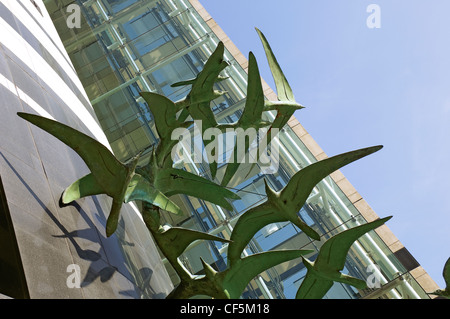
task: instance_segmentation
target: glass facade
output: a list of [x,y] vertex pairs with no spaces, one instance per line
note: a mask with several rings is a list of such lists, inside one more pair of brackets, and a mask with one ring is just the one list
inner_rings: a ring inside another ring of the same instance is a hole
[[[173,101],[182,100],[187,94],[190,87],[170,87],[173,83],[193,78],[202,70],[204,64],[219,42],[218,38],[190,3],[186,0],[106,0],[64,1],[46,0],[46,5],[90,99],[99,120],[117,157],[125,161],[143,149],[150,150],[158,140],[149,108],[139,96],[139,91],[150,91],[165,95]],[[264,177],[273,189],[280,190],[298,170],[317,160],[288,125],[280,133],[274,142],[279,144],[280,159],[279,168],[274,174],[261,174],[258,169],[253,169],[247,178],[234,180],[233,188],[242,199],[233,202],[234,211],[229,211],[199,199],[180,196],[175,200],[191,215],[176,219],[172,216],[165,216],[170,224],[196,229],[229,238],[234,224],[242,213],[254,206],[265,201]],[[346,229],[367,222],[329,176],[315,188],[304,207],[299,212],[300,217],[321,235],[322,241],[313,241],[301,231],[290,223],[281,223],[269,225],[257,233],[246,250],[247,254],[276,249],[311,249],[317,252],[324,240]],[[392,289],[382,293],[381,298],[429,298],[420,287],[375,232],[370,232],[354,244],[348,256],[344,273],[366,280],[375,272],[382,285],[391,282],[400,275],[405,275],[410,280],[403,280]],[[297,260],[272,268],[254,279],[243,294],[243,298],[293,298],[306,273],[303,264]],[[211,107],[220,122],[235,122],[239,117],[245,101],[247,73],[227,50],[224,58],[230,63],[223,73],[229,78],[217,84],[217,89],[228,92],[212,102]],[[201,274],[203,268],[199,256],[217,269],[222,270],[226,268],[226,244],[207,242],[195,242],[179,259],[194,274]],[[363,298],[374,290],[360,291],[346,284],[335,283],[325,298]],[[71,18],[71,11],[66,8],[74,3],[81,9],[83,21],[80,28],[67,28],[67,20]],[[208,165],[193,163],[183,163],[185,169],[208,177]],[[176,275],[172,272],[173,282],[177,283]],[[267,112],[269,118],[275,115]],[[308,259],[314,260],[314,255]]]

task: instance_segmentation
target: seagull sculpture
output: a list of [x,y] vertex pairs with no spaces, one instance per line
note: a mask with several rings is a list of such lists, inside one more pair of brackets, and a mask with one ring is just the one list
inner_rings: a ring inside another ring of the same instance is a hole
[[145,179],[135,171],[139,157],[139,155],[135,157],[127,163],[122,163],[101,143],[89,136],[61,123],[41,116],[19,112],[18,115],[22,118],[46,131],[73,149],[84,161],[91,172],[78,180],[65,189],[62,195],[61,200],[63,204],[67,204],[75,200],[88,196],[101,194],[105,194],[112,197],[112,206],[106,224],[106,236],[111,236],[117,228],[121,208],[123,203],[135,200],[140,200],[145,201],[177,215],[181,215],[182,211],[178,206],[167,198],[162,192],[155,188]]
[[141,97],[145,100],[153,116],[156,129],[159,137],[159,141],[155,153],[158,166],[167,168],[173,166],[172,151],[173,147],[178,143],[178,140],[173,138],[173,132],[177,129],[186,129],[194,123],[191,121],[182,121],[176,117],[181,108],[172,101],[166,97],[152,92],[140,92]]
[[[264,111],[264,101],[265,99],[262,86],[260,74],[255,56],[251,51],[249,54],[248,80],[247,91],[247,96],[242,115],[237,122],[230,124],[223,124],[218,126],[223,132],[231,128],[233,129],[240,128],[243,133],[248,129],[253,128],[257,132],[260,128],[268,126],[272,123],[262,120],[262,114]],[[243,142],[239,139],[237,140],[232,154],[233,161],[232,161],[227,164],[225,172],[220,185],[226,186],[235,174],[242,162],[243,158],[247,152],[252,141],[246,138],[245,137],[243,146],[237,144]],[[243,150],[242,154],[238,154],[238,148],[242,148]]]
[[314,262],[309,261],[306,257],[302,257],[304,265],[307,269],[307,274],[297,292],[296,299],[321,299],[332,286],[334,281],[348,284],[354,286],[359,289],[365,289],[367,285],[365,281],[342,273],[348,252],[353,243],[360,237],[366,233],[382,225],[391,218],[391,216],[381,219],[346,230],[332,237],[325,242],[320,249],[318,256]]
[[201,72],[193,79],[177,82],[171,85],[172,87],[176,87],[188,85],[192,85],[191,91],[189,93],[182,101],[176,103],[181,107],[188,108],[193,118],[204,119],[215,126],[216,122],[215,117],[209,105],[212,100],[226,93],[227,92],[216,90],[214,88],[214,83],[227,79],[227,77],[220,76],[220,74],[229,64],[223,59],[225,47],[223,42],[219,42],[216,48],[205,64]]
[[276,110],[277,112],[276,117],[272,124],[272,128],[276,128],[280,129],[284,127],[295,111],[305,107],[296,102],[292,89],[283,72],[265,36],[257,27],[256,30],[261,40],[275,84],[277,93],[278,101],[265,101],[265,111]]
[[443,270],[443,274],[442,274],[445,281],[446,286],[445,289],[438,289],[435,291],[429,294],[435,295],[449,299],[450,299],[450,257],[446,262]]
[[178,262],[178,258],[186,249],[189,245],[198,240],[207,240],[227,243],[230,241],[220,237],[197,231],[179,227],[173,227],[170,225],[160,225],[160,218],[159,209],[145,202],[141,211],[143,219],[147,227],[151,232],[158,246],[161,250],[174,269],[176,270],[182,281],[190,281],[192,278],[191,274]]
[[233,210],[233,208],[227,199],[234,200],[240,199],[240,196],[229,190],[209,180],[197,175],[184,170],[170,167],[171,168],[159,167],[155,158],[155,154],[154,154],[146,166],[137,169],[137,172],[146,179],[152,186],[160,191],[168,197],[179,194],[184,194],[208,201],[212,203],[220,206],[229,210]]
[[244,130],[251,128],[258,129],[270,125],[270,122],[262,120],[262,114],[264,111],[264,103],[265,99],[262,86],[260,74],[256,58],[251,51],[249,54],[248,80],[247,89],[247,95],[245,105],[242,114],[237,122],[230,124],[223,124],[218,127],[223,129],[231,128],[241,128]]
[[249,283],[254,278],[260,273],[281,263],[289,261],[303,256],[312,252],[311,250],[282,250],[278,251],[272,251],[255,254],[244,258],[240,260],[232,266],[221,272],[215,270],[201,258],[205,274],[203,277],[181,282],[168,297],[168,299],[185,299],[193,297],[197,295],[206,295],[221,299],[238,299]]
[[[260,30],[256,28],[258,34],[262,43],[275,85],[277,93],[278,101],[274,101],[264,100],[264,109],[260,112],[259,108],[257,113],[262,113],[262,111],[276,111],[275,118],[270,125],[265,137],[261,137],[266,140],[266,144],[270,143],[276,135],[278,131],[282,129],[293,115],[295,111],[305,107],[296,102],[293,91],[282,70],[265,36]],[[232,174],[236,172],[238,168],[230,167],[223,178],[222,185],[226,185],[232,178]],[[247,177],[253,170],[253,168],[258,164],[254,163],[247,170]],[[249,86],[250,84],[251,74],[249,71]],[[272,129],[278,129],[276,131]]]
[[209,265],[202,260],[206,275],[212,281],[220,284],[221,289],[229,299],[235,299],[239,298],[244,290],[252,279],[262,272],[282,263],[301,257],[312,252],[311,250],[282,250],[278,251],[271,251],[259,253],[246,257],[240,260],[231,267],[222,272],[217,272]]
[[304,168],[295,174],[284,188],[279,192],[273,191],[265,181],[267,201],[260,205],[250,209],[241,215],[233,229],[233,232],[230,239],[233,242],[228,245],[228,262],[231,264],[240,260],[240,257],[245,247],[258,230],[272,223],[289,221],[298,227],[310,237],[316,240],[320,240],[320,236],[310,227],[300,219],[297,212],[302,208],[311,192],[317,183],[333,172],[346,165],[361,158],[380,150],[383,146],[375,146],[342,154],[319,161]]
[[160,140],[157,149],[152,154],[149,163],[144,166],[137,169],[137,172],[148,180],[151,185],[169,197],[178,194],[184,194],[202,199],[230,210],[234,209],[226,199],[231,199],[236,200],[241,198],[237,194],[209,180],[197,175],[181,169],[173,168],[172,150],[179,141],[171,136],[174,130],[181,127],[186,128],[193,122],[181,122],[175,118],[179,108],[176,104],[169,99],[161,95],[149,92],[141,92],[141,95],[147,103],[155,119],[155,124]]
[[[192,85],[191,90],[185,99],[176,103],[178,106],[186,109],[194,120],[200,120],[202,124],[202,129],[201,133],[203,137],[206,130],[217,127],[217,122],[210,105],[211,101],[227,92],[216,90],[214,88],[214,84],[227,78],[220,76],[220,72],[224,70],[229,64],[224,59],[224,46],[223,42],[219,42],[217,47],[206,62],[202,71],[193,79],[172,84],[173,87]],[[217,170],[217,161],[213,158],[208,158],[212,178],[215,178]],[[204,141],[205,147],[213,141]],[[219,154],[210,154],[217,158]]]

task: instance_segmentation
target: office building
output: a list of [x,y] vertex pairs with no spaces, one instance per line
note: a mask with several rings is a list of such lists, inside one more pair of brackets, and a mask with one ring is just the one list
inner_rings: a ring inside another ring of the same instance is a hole
[[[24,57],[17,62],[27,77],[35,77],[47,95],[42,103],[36,102],[57,119],[93,135],[108,145],[117,157],[124,161],[144,150],[143,161],[158,141],[151,113],[138,92],[149,91],[165,95],[173,101],[181,100],[189,91],[189,87],[171,87],[172,83],[193,78],[202,70],[203,65],[221,40],[225,45],[225,60],[230,64],[223,72],[229,78],[217,84],[217,88],[228,92],[212,102],[211,107],[218,121],[225,123],[235,122],[242,112],[246,96],[248,62],[245,55],[239,51],[197,0],[113,0],[57,1],[10,1],[7,8],[18,24],[29,21],[21,35],[28,51],[27,41],[31,41],[56,74],[77,98],[66,100],[69,95],[48,87],[57,83],[39,79],[42,72],[30,71],[23,63]],[[45,149],[30,159],[31,164],[41,163],[39,173],[49,191],[54,211],[49,209],[39,195],[31,191],[24,176],[21,187],[26,187],[20,198],[36,199],[42,213],[55,230],[45,229],[33,232],[35,224],[21,220],[29,233],[63,245],[74,261],[63,265],[82,264],[82,272],[90,286],[69,290],[65,281],[54,284],[60,290],[81,293],[84,298],[94,297],[87,288],[97,289],[107,296],[155,298],[169,292],[177,282],[177,276],[170,267],[164,268],[164,256],[159,256],[132,204],[128,205],[114,246],[104,236],[104,212],[108,206],[108,198],[98,197],[87,199],[70,207],[58,208],[57,202],[60,192],[77,178],[85,167],[76,155],[47,135],[15,118],[12,111],[15,130],[22,132],[26,129],[48,143],[58,144],[59,150]],[[240,215],[248,209],[265,201],[264,177],[274,189],[282,189],[297,170],[328,156],[293,116],[274,142],[279,144],[280,160],[278,170],[272,174],[262,174],[256,169],[249,174],[236,174],[230,185],[242,198],[233,202],[233,212],[204,201],[186,196],[178,196],[174,199],[187,214],[181,218],[166,217],[167,222],[229,238],[233,226]],[[324,298],[429,298],[426,292],[436,288],[436,284],[385,225],[358,240],[350,251],[344,272],[367,281],[376,266],[380,286],[361,291],[345,284],[335,283]],[[302,219],[322,235],[325,239],[349,227],[378,219],[377,215],[338,170],[318,184],[299,214]],[[279,265],[257,276],[243,293],[242,298],[293,298],[307,271],[303,265],[297,261]],[[290,223],[280,223],[267,226],[256,235],[247,248],[248,254],[275,249],[318,249],[319,245]],[[199,256],[220,271],[226,268],[226,246],[216,242],[196,242],[181,256],[180,261],[194,274],[202,274],[203,269]],[[18,262],[22,260],[20,280],[27,283],[31,296],[55,296],[54,292],[34,281],[44,279],[53,284],[53,280],[26,267],[36,250],[22,252],[19,237],[15,249]],[[210,175],[206,164],[192,162],[175,164],[205,177]],[[18,152],[31,150],[30,140],[13,143]],[[14,226],[14,211],[10,208],[20,204],[12,200],[5,186],[6,199]],[[264,93],[269,100],[276,100],[276,93],[264,82]],[[1,169],[9,168],[9,174],[21,166],[5,159]],[[110,271],[91,266],[92,253]],[[18,90],[26,90],[10,79],[17,87],[16,101],[28,107]],[[53,26],[38,27],[39,23],[48,23],[52,20],[60,39],[54,34],[48,35]],[[51,271],[65,280],[70,273],[64,269]],[[71,220],[80,214],[84,217],[81,223]],[[3,23],[12,26],[9,17],[3,17]],[[13,53],[4,49],[5,61]],[[218,178],[222,175],[225,165],[219,166]],[[125,295],[121,284],[131,286]],[[39,186],[42,181],[35,178],[29,178]],[[46,241],[39,246],[45,251]],[[59,93],[55,104],[51,99]],[[1,146],[6,153],[9,146]],[[44,34],[34,35],[30,30]],[[64,210],[72,219],[67,220]],[[69,102],[77,105],[63,106]]]

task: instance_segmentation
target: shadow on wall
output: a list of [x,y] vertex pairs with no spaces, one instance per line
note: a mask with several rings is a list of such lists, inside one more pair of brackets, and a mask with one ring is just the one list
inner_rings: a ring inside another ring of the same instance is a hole
[[[150,285],[153,273],[152,269],[145,267],[139,269],[134,266],[125,246],[134,246],[134,243],[127,242],[121,235],[115,235],[117,242],[117,252],[122,253],[122,258],[121,265],[114,266],[109,264],[106,260],[102,259],[101,251],[104,249],[102,243],[107,240],[111,241],[112,238],[107,238],[100,233],[85,210],[76,202],[66,205],[59,202],[59,207],[63,209],[70,206],[74,208],[89,226],[89,228],[70,231],[65,227],[55,215],[41,200],[33,190],[22,177],[1,151],[1,155],[9,167],[28,191],[54,223],[61,231],[62,235],[50,235],[55,238],[67,239],[74,249],[80,259],[90,262],[89,267],[85,274],[81,274],[83,278],[80,283],[80,288],[85,288],[98,279],[103,283],[109,282],[119,267],[121,274],[127,278],[134,285],[134,290],[127,290],[119,291],[119,294],[129,298],[164,298],[166,294],[157,293]],[[105,214],[101,205],[97,198],[93,195],[92,199],[94,203],[99,219],[106,220]],[[99,250],[83,249],[77,241],[77,239],[100,245]],[[97,232],[97,236],[93,236],[93,232]],[[123,227],[123,218],[120,221]]]

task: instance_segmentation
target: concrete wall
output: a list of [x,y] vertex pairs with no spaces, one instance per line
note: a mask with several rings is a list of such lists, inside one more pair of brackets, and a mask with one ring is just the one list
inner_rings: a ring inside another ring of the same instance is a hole
[[[108,238],[105,234],[105,225],[112,199],[104,195],[85,198],[65,207],[60,207],[59,201],[62,191],[73,182],[89,172],[82,159],[71,149],[52,136],[18,117],[16,112],[26,112],[50,117],[79,130],[106,144],[106,139],[98,124],[88,99],[41,0],[1,0],[0,6],[0,175],[6,197],[6,209],[12,224],[12,233],[20,259],[16,267],[22,267],[29,298],[164,298],[173,287],[155,246],[136,209],[131,205],[124,205],[120,226],[116,234]],[[72,288],[75,271],[79,267],[81,288]],[[0,293],[4,293],[0,284]]]
[[[439,288],[438,286],[425,270],[408,254],[404,246],[385,224],[376,230],[377,233],[384,242],[410,273],[421,287],[426,291],[433,291]],[[362,216],[369,222],[379,218],[379,217],[339,170],[330,175],[333,180]],[[240,65],[248,72],[248,63],[247,59],[235,45],[201,4],[199,0],[188,0],[197,11],[214,33],[224,44]],[[327,158],[326,154],[293,115],[287,124],[318,161]],[[264,80],[262,80],[264,93],[267,98],[273,101],[277,100],[277,95]],[[405,255],[401,253],[406,251]]]

